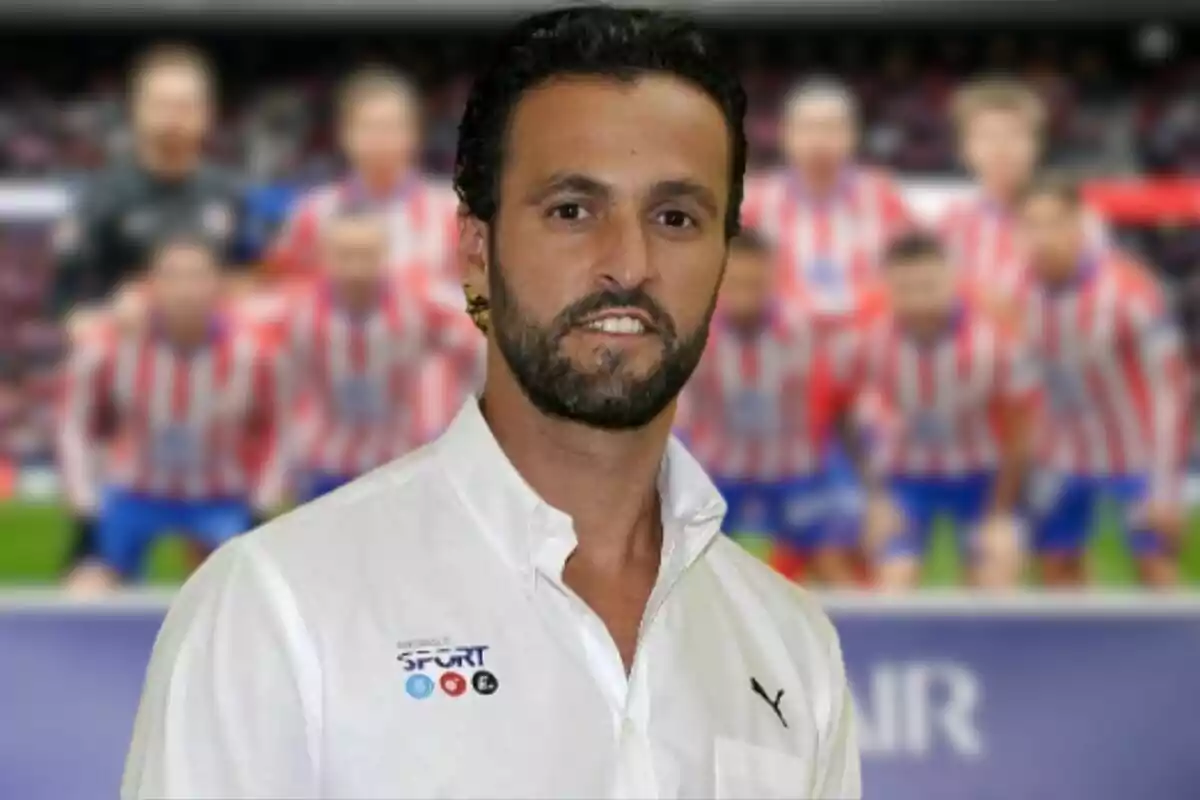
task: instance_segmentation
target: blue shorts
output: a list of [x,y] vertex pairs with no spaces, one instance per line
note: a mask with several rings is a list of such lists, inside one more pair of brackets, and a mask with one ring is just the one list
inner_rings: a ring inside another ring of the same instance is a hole
[[308,503],[343,486],[353,480],[353,477],[320,472],[316,472],[309,475],[300,498],[300,503]]
[[1113,502],[1119,507],[1130,549],[1137,555],[1146,555],[1161,551],[1162,544],[1157,534],[1138,519],[1138,515],[1149,494],[1149,480],[1144,476],[1112,476],[1102,477],[1071,475],[1047,472],[1036,476],[1031,489],[1030,506],[1032,511],[1034,548],[1041,553],[1076,553],[1083,549],[1095,527],[1098,513],[1103,501]]
[[856,545],[859,529],[858,520],[846,514],[828,475],[822,474],[772,483],[718,480],[717,485],[728,506],[724,529],[732,534],[761,534],[771,536],[800,549],[809,550],[824,546],[847,547]]
[[97,548],[101,560],[124,577],[132,578],[140,572],[146,552],[158,537],[171,533],[179,533],[214,549],[229,539],[248,530],[252,524],[252,511],[244,500],[184,500],[149,497],[118,488],[110,488],[103,498],[97,520]]
[[828,484],[838,511],[847,524],[853,524],[856,528],[860,528],[865,506],[865,494],[856,469],[849,455],[839,443],[835,442],[829,449],[825,459]]
[[963,548],[964,540],[971,535],[984,518],[990,500],[995,477],[993,473],[977,473],[961,476],[914,477],[894,476],[890,481],[891,496],[906,519],[902,531],[888,543],[884,551],[884,557],[913,556],[923,555],[928,549],[934,524],[940,515],[945,514],[951,518],[959,535],[959,547]]

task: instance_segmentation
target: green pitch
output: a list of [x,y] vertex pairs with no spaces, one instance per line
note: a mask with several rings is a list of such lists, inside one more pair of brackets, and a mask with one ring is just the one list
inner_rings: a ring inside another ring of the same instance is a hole
[[[55,581],[71,542],[69,519],[58,506],[15,503],[0,504],[0,584],[48,583]],[[1134,575],[1122,537],[1111,520],[1103,526],[1091,545],[1092,572],[1102,584],[1117,586],[1132,584]],[[938,534],[926,568],[926,584],[933,586],[953,585],[957,581],[958,565],[951,532],[943,528]],[[176,583],[184,573],[184,557],[178,541],[166,540],[153,550],[149,572],[150,580],[157,583]],[[1200,584],[1200,515],[1194,518],[1183,560],[1184,572],[1189,583]],[[742,542],[753,552],[764,553],[765,540],[744,537]]]

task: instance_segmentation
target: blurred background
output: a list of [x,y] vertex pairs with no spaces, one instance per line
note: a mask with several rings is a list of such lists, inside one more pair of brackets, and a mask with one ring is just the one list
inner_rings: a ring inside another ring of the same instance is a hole
[[[64,500],[56,453],[61,364],[68,347],[63,311],[51,302],[57,262],[55,234],[93,174],[132,153],[126,94],[130,65],[148,46],[184,41],[204,50],[215,68],[219,114],[207,144],[208,158],[236,175],[246,192],[237,248],[250,266],[268,272],[280,236],[310,190],[342,180],[347,168],[334,126],[336,90],[348,74],[369,64],[399,68],[417,84],[425,107],[419,169],[443,190],[453,163],[457,122],[473,67],[500,24],[530,3],[471,7],[453,3],[268,3],[107,3],[104,10],[45,1],[0,8],[0,335],[0,798],[96,798],[113,796],[146,656],[171,588],[195,563],[186,545],[168,536],[153,545],[145,577],[163,592],[125,591],[100,600],[75,600],[54,590],[69,563],[77,519]],[[749,127],[753,171],[761,174],[781,164],[780,109],[787,92],[806,76],[835,75],[853,91],[861,111],[860,159],[891,173],[915,216],[932,225],[971,190],[948,107],[958,87],[979,75],[1011,75],[1035,90],[1049,109],[1045,162],[1086,177],[1087,197],[1118,240],[1161,277],[1193,362],[1200,348],[1200,147],[1200,20],[1185,3],[1111,3],[1106,9],[1080,3],[964,0],[819,3],[698,2],[693,8],[733,51],[752,99]],[[1116,514],[1109,512],[1089,544],[1090,577],[1103,592],[982,597],[963,591],[880,597],[829,593],[859,697],[870,794],[892,798],[1115,798],[1133,793],[1181,798],[1200,795],[1200,733],[1187,666],[1200,659],[1200,603],[1187,591],[1152,596],[1136,592],[1135,572]],[[952,529],[941,527],[924,569],[923,586],[944,589],[961,582]],[[1185,584],[1200,584],[1200,517],[1190,508],[1179,565]]]

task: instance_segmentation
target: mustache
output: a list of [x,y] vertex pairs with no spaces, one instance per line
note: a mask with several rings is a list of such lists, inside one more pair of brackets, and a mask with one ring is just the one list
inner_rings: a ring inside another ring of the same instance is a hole
[[579,326],[587,317],[609,309],[620,308],[636,308],[644,312],[649,316],[653,331],[667,338],[673,338],[676,334],[674,322],[662,306],[643,290],[639,288],[629,289],[610,289],[598,291],[575,302],[558,315],[555,327],[560,334],[564,334],[571,329]]

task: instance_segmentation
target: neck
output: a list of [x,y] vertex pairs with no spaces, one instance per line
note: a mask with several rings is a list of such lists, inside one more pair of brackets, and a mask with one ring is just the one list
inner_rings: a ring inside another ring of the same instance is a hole
[[809,166],[796,170],[804,191],[817,198],[826,198],[835,192],[844,171],[842,167]]
[[137,148],[137,158],[142,167],[156,176],[171,179],[184,177],[194,171],[200,159],[200,151],[181,151],[176,153],[168,152],[149,143],[144,143]]
[[981,182],[980,185],[983,196],[988,202],[1005,211],[1011,210],[1015,207],[1018,196],[1021,190],[1019,186],[1011,186],[1006,184]]
[[375,197],[385,196],[397,190],[406,180],[409,172],[407,168],[401,167],[388,166],[374,169],[362,169],[357,173],[358,181],[368,194]]
[[573,519],[579,550],[590,562],[617,567],[661,552],[661,513],[657,481],[673,415],[665,412],[644,429],[627,431],[606,431],[545,415],[530,404],[492,342],[489,350],[488,377],[483,396],[485,417],[500,446],[519,473],[541,498]]
[[211,330],[210,326],[211,322],[209,317],[202,318],[171,320],[160,320],[160,327],[163,337],[172,347],[182,350],[189,350],[197,348],[205,343]]
[[381,287],[377,284],[362,285],[354,284],[353,285],[333,286],[333,292],[337,305],[347,312],[357,315],[364,314],[374,308],[377,303]]

